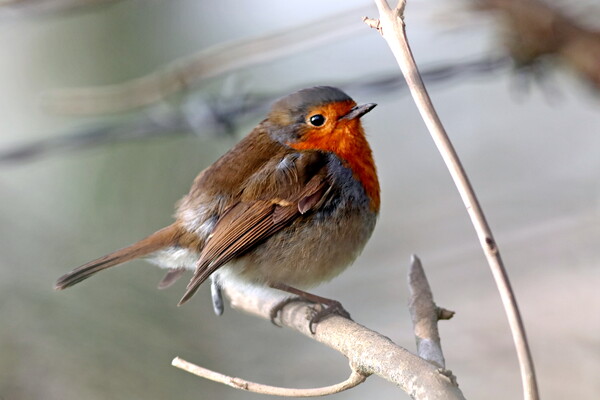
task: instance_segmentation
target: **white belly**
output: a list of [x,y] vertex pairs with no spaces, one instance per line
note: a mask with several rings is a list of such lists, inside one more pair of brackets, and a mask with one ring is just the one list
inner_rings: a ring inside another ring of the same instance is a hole
[[166,249],[158,251],[152,254],[147,260],[152,263],[166,269],[180,269],[195,270],[197,261],[200,256],[196,253],[184,248],[175,247],[171,247]]

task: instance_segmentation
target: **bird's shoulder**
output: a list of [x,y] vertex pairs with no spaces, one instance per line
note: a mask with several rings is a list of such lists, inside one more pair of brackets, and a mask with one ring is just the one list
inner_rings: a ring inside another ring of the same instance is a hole
[[268,133],[266,122],[264,120],[249,134],[197,176],[190,190],[192,196],[196,191],[208,194],[217,194],[225,192],[236,192],[248,178],[262,168],[272,159],[285,154],[287,150],[285,146],[272,139]]

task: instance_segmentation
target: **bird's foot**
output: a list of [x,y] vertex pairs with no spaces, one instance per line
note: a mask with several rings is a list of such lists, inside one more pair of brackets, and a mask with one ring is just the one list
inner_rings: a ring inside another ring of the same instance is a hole
[[277,322],[277,319],[280,313],[285,306],[291,303],[295,302],[304,301],[304,299],[300,297],[290,297],[283,300],[278,303],[271,309],[270,314],[270,319],[273,324],[279,327],[283,326]]
[[309,318],[309,329],[312,334],[316,334],[315,327],[316,324],[332,314],[336,314],[347,319],[351,319],[350,315],[344,308],[339,301],[334,300],[315,295],[292,287],[284,284],[271,284],[271,287],[277,289],[291,293],[297,296],[285,300],[279,303],[272,309],[270,314],[272,322],[276,325],[281,326],[275,322],[275,319],[283,308],[288,304],[292,302],[305,300],[315,304],[312,314]]

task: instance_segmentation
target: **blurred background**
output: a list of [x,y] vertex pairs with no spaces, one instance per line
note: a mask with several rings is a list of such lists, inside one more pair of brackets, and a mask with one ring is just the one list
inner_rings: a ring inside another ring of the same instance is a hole
[[[46,1],[0,1],[0,399],[231,399],[264,398],[191,376],[169,365],[175,355],[229,375],[269,384],[296,387],[328,385],[344,379],[349,371],[344,357],[300,335],[228,308],[222,318],[213,315],[206,284],[187,306],[176,308],[187,279],[162,292],[155,289],[164,272],[140,260],[106,272],[62,293],[52,290],[56,278],[82,263],[133,242],[170,223],[174,203],[185,194],[197,173],[216,159],[261,121],[274,98],[303,87],[323,84],[343,87],[358,103],[375,102],[380,105],[363,120],[376,157],[382,185],[382,211],[374,236],[353,268],[313,292],[342,301],[355,320],[414,352],[414,338],[407,308],[406,273],[411,253],[421,256],[438,304],[458,312],[453,320],[440,322],[445,358],[467,398],[512,399],[522,398],[518,366],[504,312],[479,244],[457,192],[405,88],[388,47],[377,32],[362,25],[361,16],[378,16],[370,0],[318,1],[205,2],[192,0]],[[508,0],[486,2],[498,12],[472,10],[469,3],[414,0],[407,7],[408,34],[415,56],[426,76],[430,94],[471,179],[498,242],[521,307],[544,399],[597,399],[600,392],[600,103],[597,93],[600,62],[589,64],[586,56],[597,54],[599,6],[591,1],[574,9],[565,1],[550,3],[567,16],[565,32],[577,42],[578,54],[537,30],[542,45],[523,49],[526,33],[519,28],[536,25],[535,20],[520,25]],[[405,398],[398,388],[375,376],[356,389],[333,396],[340,399]],[[522,68],[513,69],[510,54]]]

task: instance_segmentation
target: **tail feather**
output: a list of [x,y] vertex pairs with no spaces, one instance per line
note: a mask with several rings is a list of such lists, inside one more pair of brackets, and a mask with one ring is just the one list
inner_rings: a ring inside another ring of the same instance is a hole
[[164,228],[141,240],[129,246],[106,255],[102,257],[89,262],[64,275],[58,279],[55,285],[55,290],[62,290],[78,283],[88,278],[98,272],[123,263],[149,254],[166,247],[176,244],[180,234],[180,228],[174,224]]

